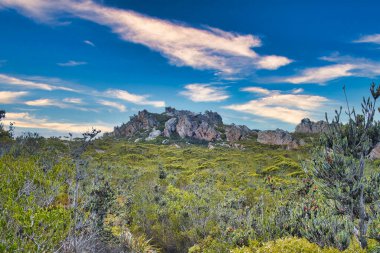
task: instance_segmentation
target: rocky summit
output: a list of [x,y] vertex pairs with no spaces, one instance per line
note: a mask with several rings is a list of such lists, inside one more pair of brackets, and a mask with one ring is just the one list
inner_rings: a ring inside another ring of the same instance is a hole
[[115,128],[111,135],[121,138],[145,138],[146,141],[153,140],[160,136],[171,138],[192,139],[209,142],[220,141],[236,142],[247,138],[253,132],[246,125],[224,125],[222,118],[218,113],[210,111],[206,111],[203,113],[196,113],[186,110],[177,110],[171,107],[167,107],[163,113],[152,113],[145,110],[138,112],[138,114],[131,117],[129,122]]
[[297,133],[303,133],[314,134],[321,133],[327,131],[328,127],[328,123],[325,121],[320,121],[314,122],[309,119],[310,118],[304,118],[306,119],[302,119],[300,124],[297,125],[295,131]]

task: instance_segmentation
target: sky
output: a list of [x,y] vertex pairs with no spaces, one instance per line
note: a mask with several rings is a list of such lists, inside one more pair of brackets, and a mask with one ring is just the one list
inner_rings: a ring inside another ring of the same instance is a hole
[[344,103],[342,87],[346,86],[348,98],[352,106],[359,106],[363,96],[368,96],[371,82],[379,83],[380,69],[380,23],[378,16],[380,1],[321,1],[192,0],[0,0],[0,109],[6,110],[7,114],[4,125],[14,121],[17,133],[35,131],[46,136],[85,132],[93,127],[106,132],[123,123],[140,110],[145,109],[152,112],[163,112],[167,106],[199,112],[210,110],[220,113],[225,123],[244,124],[253,129],[273,129],[280,128],[291,131],[304,118],[323,120],[325,112],[331,113]]

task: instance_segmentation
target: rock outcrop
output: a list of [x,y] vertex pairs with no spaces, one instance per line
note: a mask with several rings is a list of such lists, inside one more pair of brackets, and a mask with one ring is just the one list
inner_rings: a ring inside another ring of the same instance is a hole
[[138,112],[138,114],[131,117],[129,122],[119,127],[115,127],[114,130],[114,135],[118,137],[130,137],[134,136],[137,132],[139,132],[143,130],[150,130],[154,128],[159,126],[159,123],[154,115],[155,114],[150,113],[146,110],[145,110]]
[[251,131],[248,127],[244,125],[241,126],[233,124],[225,127],[225,133],[227,141],[232,142],[234,142],[245,139],[250,135]]
[[176,131],[181,138],[192,138],[200,140],[213,141],[220,139],[221,134],[216,129],[216,127],[223,124],[220,115],[217,114],[217,116],[213,113],[206,112],[205,114],[189,115],[180,115],[176,127]]
[[198,114],[185,110],[177,110],[171,107],[167,107],[164,113],[159,114],[155,113],[151,113],[145,110],[130,118],[129,122],[119,127],[115,127],[114,130],[113,135],[117,137],[124,137],[128,138],[135,137],[145,137],[145,140],[152,140],[162,135],[168,138],[180,137],[181,138],[193,139],[210,142],[226,139],[228,141],[235,142],[245,138],[249,135],[250,131],[249,127],[233,125],[228,126],[224,125],[222,118],[218,113],[210,111]]
[[295,131],[297,133],[309,133],[313,134],[320,133],[327,131],[328,127],[328,123],[325,121],[312,122],[309,118],[304,118],[306,119],[302,119],[300,124],[297,125]]
[[270,130],[262,131],[258,132],[258,136],[257,141],[260,143],[264,144],[273,145],[286,146],[287,149],[294,149],[299,148],[300,144],[289,132],[279,129],[275,129],[277,130]]
[[165,122],[165,126],[164,133],[163,131],[164,136],[169,137],[171,137],[172,134],[176,132],[176,127],[178,120],[177,118],[170,118],[169,120]]

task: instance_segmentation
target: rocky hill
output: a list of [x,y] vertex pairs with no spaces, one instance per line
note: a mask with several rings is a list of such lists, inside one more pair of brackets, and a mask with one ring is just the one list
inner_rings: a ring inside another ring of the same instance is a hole
[[185,110],[177,110],[171,107],[167,107],[164,112],[160,114],[156,113],[152,113],[145,110],[138,112],[138,114],[131,117],[130,121],[118,127],[115,127],[113,132],[110,134],[116,137],[134,138],[145,138],[145,140],[152,140],[160,136],[168,138],[194,139],[197,140],[210,142],[219,141],[235,142],[246,138],[253,132],[246,126],[234,125],[224,125],[222,118],[218,113],[210,111],[206,111],[203,113],[196,113]]
[[327,130],[328,124],[323,121],[314,122],[307,118],[303,119],[296,127],[294,133],[289,132],[281,129],[261,131],[249,129],[246,125],[237,125],[233,124],[229,125],[224,124],[222,118],[217,112],[207,111],[203,113],[196,113],[186,110],[177,110],[171,107],[167,107],[163,113],[152,113],[145,110],[139,111],[137,115],[131,116],[129,122],[114,128],[113,132],[109,134],[118,138],[127,138],[131,140],[138,141],[142,140],[151,141],[160,137],[163,143],[168,143],[169,139],[174,140],[182,139],[185,140],[192,140],[208,142],[222,142],[235,143],[241,140],[245,140],[252,136],[257,136],[257,141],[263,144],[283,146],[288,149],[296,149],[305,144],[304,139],[295,137],[295,133],[300,133],[304,135],[314,134],[318,134]]

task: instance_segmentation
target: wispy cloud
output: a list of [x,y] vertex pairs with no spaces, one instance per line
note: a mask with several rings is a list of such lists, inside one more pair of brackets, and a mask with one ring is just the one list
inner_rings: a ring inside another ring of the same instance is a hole
[[63,102],[74,104],[83,104],[83,100],[80,98],[65,98],[64,97]]
[[297,88],[290,91],[294,94],[296,94],[303,93],[304,91],[304,89],[302,88]]
[[52,107],[67,108],[68,106],[60,101],[53,99],[38,99],[36,100],[26,101],[23,103],[30,106],[45,107]]
[[8,91],[0,91],[0,104],[11,104],[17,102],[17,100],[21,97],[25,96],[29,93],[28,92],[22,91],[18,92]]
[[64,133],[72,132],[73,133],[82,133],[91,129],[94,128],[101,130],[103,132],[112,131],[112,126],[101,122],[90,124],[92,123],[83,123],[63,122],[53,121],[46,118],[39,118],[26,112],[16,113],[12,112],[8,112],[4,121],[5,124],[9,124],[11,122],[15,122],[16,128],[41,129],[47,129],[56,131]]
[[147,95],[138,95],[130,93],[128,91],[117,89],[109,89],[104,94],[106,97],[115,98],[122,100],[139,105],[148,105],[156,107],[165,107],[165,102],[163,101],[154,101],[147,99],[150,97]]
[[260,87],[244,87],[246,88],[242,88],[241,91],[244,91],[254,93],[265,95],[269,95],[269,94],[273,93],[273,91]]
[[326,97],[311,95],[287,94],[278,94],[270,92],[268,95],[242,104],[234,104],[223,107],[235,111],[247,113],[261,117],[279,120],[286,123],[295,124],[299,123],[302,119],[307,117],[312,118],[314,113],[329,101]]
[[328,81],[342,77],[352,76],[353,75],[350,71],[354,69],[356,65],[348,64],[336,64],[322,67],[308,68],[303,70],[298,74],[294,76],[285,78],[280,81],[296,84],[309,83],[318,83],[322,84]]
[[[157,107],[165,107],[165,102],[161,100],[149,100],[150,95],[139,95],[131,93],[125,90],[115,89],[111,89],[104,91],[95,90],[89,87],[71,84],[71,85],[80,88],[78,89],[74,89],[64,85],[68,85],[69,83],[57,78],[35,77],[26,77],[20,78],[4,74],[0,74],[0,84],[11,86],[17,86],[32,89],[45,90],[49,91],[58,90],[70,91],[82,96],[87,96],[91,98],[118,99],[139,105],[147,105]],[[63,108],[67,108],[83,110],[93,110],[80,107],[74,107],[73,104],[84,104],[82,98],[70,98],[58,99],[46,98],[23,102],[27,105],[32,106],[53,106]],[[62,86],[58,84],[62,84]]]
[[215,87],[209,84],[189,84],[185,86],[185,91],[180,92],[180,94],[195,102],[219,102],[225,100],[229,98],[229,95],[226,93],[225,88]]
[[77,91],[71,88],[63,86],[59,86],[51,84],[44,82],[36,81],[24,78],[20,78],[13,76],[4,74],[0,74],[0,84],[15,86],[19,86],[30,89],[36,89],[52,91],[53,90],[62,90],[66,91],[77,92]]
[[355,43],[369,43],[380,44],[380,34],[373,34],[371,35],[367,35],[363,36],[358,39],[353,41]]
[[64,67],[73,67],[82,65],[86,65],[87,63],[88,62],[80,61],[76,61],[70,60],[70,61],[62,63],[57,63],[57,65]]
[[91,47],[95,47],[95,45],[92,41],[88,40],[84,40],[83,42],[88,45],[93,46]]
[[320,84],[324,84],[332,80],[344,77],[352,77],[350,76],[372,78],[376,77],[380,75],[380,62],[379,62],[364,58],[357,58],[349,56],[332,55],[319,58],[324,61],[332,63],[332,64],[320,67],[316,67],[306,68],[300,71],[296,74],[292,76],[275,78],[270,78],[269,81],[274,82],[284,82],[296,84],[313,83]]
[[179,66],[188,66],[198,69],[207,69],[214,70],[224,75],[232,75],[247,70],[251,71],[255,69],[275,69],[293,62],[286,57],[274,55],[259,55],[252,48],[261,46],[262,42],[259,38],[253,35],[242,35],[232,32],[227,32],[219,29],[208,27],[201,29],[161,19],[151,17],[131,11],[109,7],[94,2],[90,0],[84,1],[58,0],[53,2],[40,0],[27,1],[23,0],[3,0],[0,4],[5,7],[13,8],[25,15],[44,22],[51,22],[57,16],[68,13],[74,16],[94,22],[108,27],[123,40],[143,45],[155,51],[159,52],[165,57],[169,59],[170,63]]
[[120,103],[115,102],[106,100],[98,100],[98,103],[102,105],[118,109],[121,112],[125,112],[127,110],[126,106]]

